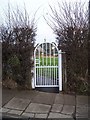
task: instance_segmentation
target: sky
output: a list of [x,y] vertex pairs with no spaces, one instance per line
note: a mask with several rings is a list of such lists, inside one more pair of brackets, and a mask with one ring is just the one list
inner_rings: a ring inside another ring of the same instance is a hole
[[[31,17],[31,19],[37,10],[36,16],[35,18],[37,22],[36,23],[37,29],[36,44],[39,43],[45,42],[44,41],[45,38],[47,42],[54,42],[56,41],[55,37],[56,39],[56,35],[53,32],[53,31],[47,24],[44,18],[43,17],[43,16],[48,17],[48,14],[47,14],[49,10],[49,5],[57,7],[56,6],[58,1],[60,2],[64,0],[0,0],[0,22],[1,24],[4,20],[4,15],[7,10],[8,4],[9,2],[11,6],[11,7],[15,9],[16,6],[20,6],[18,7],[22,10],[23,7],[24,9],[24,4],[28,13]],[[67,0],[65,1],[70,2],[78,1],[80,0]],[[88,3],[89,0],[81,0],[81,2],[87,1],[86,2]]]

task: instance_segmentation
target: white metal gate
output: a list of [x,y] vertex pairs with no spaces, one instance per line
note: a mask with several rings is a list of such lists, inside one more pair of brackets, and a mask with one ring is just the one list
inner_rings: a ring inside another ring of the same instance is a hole
[[34,60],[35,70],[34,68],[35,72],[34,70],[35,75],[34,77],[35,83],[35,87],[59,87],[59,76],[60,76],[59,74],[60,72],[58,68],[59,68],[59,58],[58,60],[59,52],[57,46],[53,43],[41,43],[43,44],[38,44],[35,49],[34,52]]

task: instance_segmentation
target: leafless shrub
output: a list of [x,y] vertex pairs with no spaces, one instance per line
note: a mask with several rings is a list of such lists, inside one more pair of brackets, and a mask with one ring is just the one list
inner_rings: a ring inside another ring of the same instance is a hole
[[58,48],[61,49],[66,52],[66,59],[67,77],[67,82],[69,90],[75,91],[78,89],[79,92],[85,92],[87,91],[86,87],[84,90],[83,82],[87,83],[88,64],[88,59],[87,61],[88,53],[88,45],[87,47],[88,33],[89,29],[88,28],[88,10],[85,5],[85,3],[77,2],[73,3],[61,2],[63,3],[59,2],[58,1],[58,6],[57,4],[56,8],[49,5],[50,6],[51,14],[49,14],[49,17],[44,17],[47,23],[52,29],[57,36]]
[[18,84],[19,85],[23,87],[31,88],[31,83],[32,75],[31,70],[33,66],[32,56],[33,54],[35,39],[36,34],[35,19],[35,15],[33,19],[30,19],[28,14],[25,8],[24,11],[20,11],[18,7],[17,8],[16,10],[10,9],[10,5],[8,5],[8,13],[6,17],[6,22],[2,25],[0,27],[0,33],[2,45],[2,51],[3,69],[3,78],[1,79],[6,80],[11,79],[17,82]]

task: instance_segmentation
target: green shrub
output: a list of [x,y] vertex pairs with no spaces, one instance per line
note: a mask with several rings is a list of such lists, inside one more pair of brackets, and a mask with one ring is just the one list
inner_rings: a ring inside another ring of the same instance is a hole
[[12,67],[16,67],[20,66],[20,61],[16,55],[14,55],[10,57],[8,61],[8,64]]

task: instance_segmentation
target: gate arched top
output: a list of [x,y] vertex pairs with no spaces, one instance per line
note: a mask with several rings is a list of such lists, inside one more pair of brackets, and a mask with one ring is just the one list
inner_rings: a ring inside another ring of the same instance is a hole
[[35,48],[34,52],[36,52],[37,48],[43,44],[50,44],[54,46],[57,50],[58,52],[58,47],[53,41],[52,43],[48,42],[42,42],[44,43],[37,44]]

